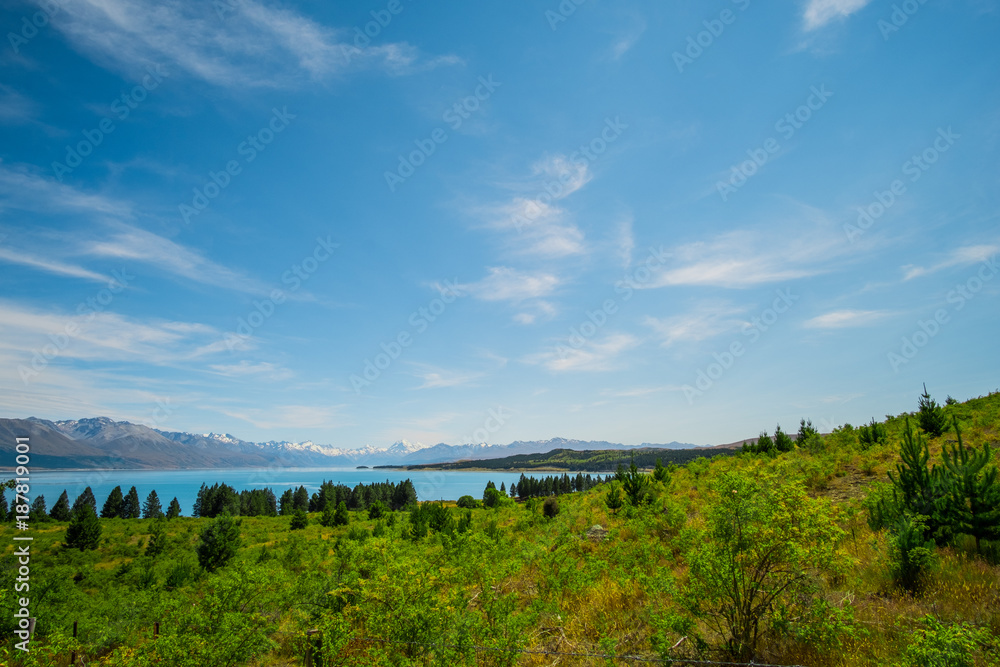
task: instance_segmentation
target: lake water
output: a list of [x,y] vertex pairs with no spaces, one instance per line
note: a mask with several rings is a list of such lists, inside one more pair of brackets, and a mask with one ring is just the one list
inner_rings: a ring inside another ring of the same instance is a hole
[[[114,486],[120,486],[126,495],[131,486],[136,486],[140,501],[144,501],[151,490],[155,490],[165,511],[172,498],[177,497],[184,516],[190,516],[201,484],[225,483],[239,490],[270,487],[279,498],[285,489],[305,486],[310,494],[317,491],[324,480],[353,487],[357,484],[389,481],[398,482],[409,479],[413,482],[419,500],[456,500],[464,494],[480,499],[488,481],[493,481],[498,489],[502,483],[508,487],[520,478],[520,472],[424,471],[409,471],[389,469],[301,468],[260,469],[236,469],[188,470],[155,471],[149,470],[61,471],[32,472],[30,476],[31,498],[44,494],[47,508],[51,509],[65,488],[71,504],[87,486],[91,487],[97,502],[98,512]],[[536,478],[554,474],[534,472],[525,474]],[[7,493],[8,503],[12,500],[11,494]]]

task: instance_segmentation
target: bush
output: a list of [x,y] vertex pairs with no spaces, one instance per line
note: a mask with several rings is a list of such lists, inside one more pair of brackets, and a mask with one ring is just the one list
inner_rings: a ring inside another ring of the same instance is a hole
[[622,507],[624,502],[621,491],[613,482],[609,491],[605,499],[606,506],[615,514]]
[[200,566],[209,572],[213,572],[222,567],[236,554],[241,545],[240,530],[241,522],[234,519],[228,512],[224,512],[214,520],[202,531],[197,549],[197,554]]
[[553,496],[545,499],[543,506],[543,514],[545,517],[550,519],[555,517],[560,511],[558,500]]
[[378,499],[368,507],[368,516],[370,520],[376,520],[380,518],[389,511],[388,507],[380,501]]
[[927,575],[935,561],[934,541],[924,539],[925,525],[923,517],[903,515],[893,527],[893,535],[890,541],[890,571],[895,583],[907,591],[916,592],[923,586]]
[[932,616],[928,615],[923,618],[925,628],[916,631],[904,655],[903,667],[974,667],[976,653],[995,647],[989,632],[964,623],[947,625],[942,623]]
[[308,525],[308,518],[306,512],[300,508],[294,510],[291,521],[290,530],[300,530],[306,528]]
[[457,504],[458,508],[469,509],[475,509],[481,506],[481,503],[477,499],[470,495],[464,495],[458,499]]
[[930,396],[924,383],[924,392],[919,399],[919,411],[918,418],[920,427],[931,436],[936,437],[942,435],[948,426],[946,417],[942,408]]
[[873,417],[869,425],[860,426],[857,430],[859,445],[862,450],[866,450],[873,446],[885,444],[888,439],[886,428],[880,423],[876,422]]

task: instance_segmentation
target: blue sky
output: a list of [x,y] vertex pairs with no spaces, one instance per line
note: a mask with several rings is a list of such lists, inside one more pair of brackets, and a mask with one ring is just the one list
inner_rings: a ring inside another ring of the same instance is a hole
[[564,437],[625,442],[729,442],[808,417],[822,429],[914,408],[923,381],[936,397],[970,398],[997,389],[998,139],[1000,135],[1000,12],[994,0],[836,0],[672,2],[574,0],[519,3],[323,2],[68,0],[33,3],[4,1],[0,68],[0,405],[4,416],[60,419],[104,415],[173,430],[229,432],[248,440],[307,439],[348,448],[399,440],[451,443]]

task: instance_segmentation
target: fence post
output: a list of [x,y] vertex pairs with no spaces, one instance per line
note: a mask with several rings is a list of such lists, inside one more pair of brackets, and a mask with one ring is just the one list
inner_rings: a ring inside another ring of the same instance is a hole
[[[78,621],[73,621],[73,635],[74,641],[77,637]],[[71,657],[70,666],[75,665],[77,656],[75,649],[71,653]]]
[[158,622],[154,622],[154,629],[153,636],[154,640],[158,638],[160,626],[159,622],[157,621]]
[[[314,629],[307,631],[307,644],[305,660],[306,667],[322,667],[323,663],[322,654],[322,635],[319,630]],[[318,653],[314,662],[314,650],[313,635],[319,635],[316,645]]]

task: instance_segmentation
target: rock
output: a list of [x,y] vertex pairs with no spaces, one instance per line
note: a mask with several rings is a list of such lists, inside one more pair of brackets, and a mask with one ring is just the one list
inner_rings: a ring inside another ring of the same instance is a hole
[[599,524],[595,524],[586,533],[587,538],[593,542],[601,542],[606,538],[608,531]]

